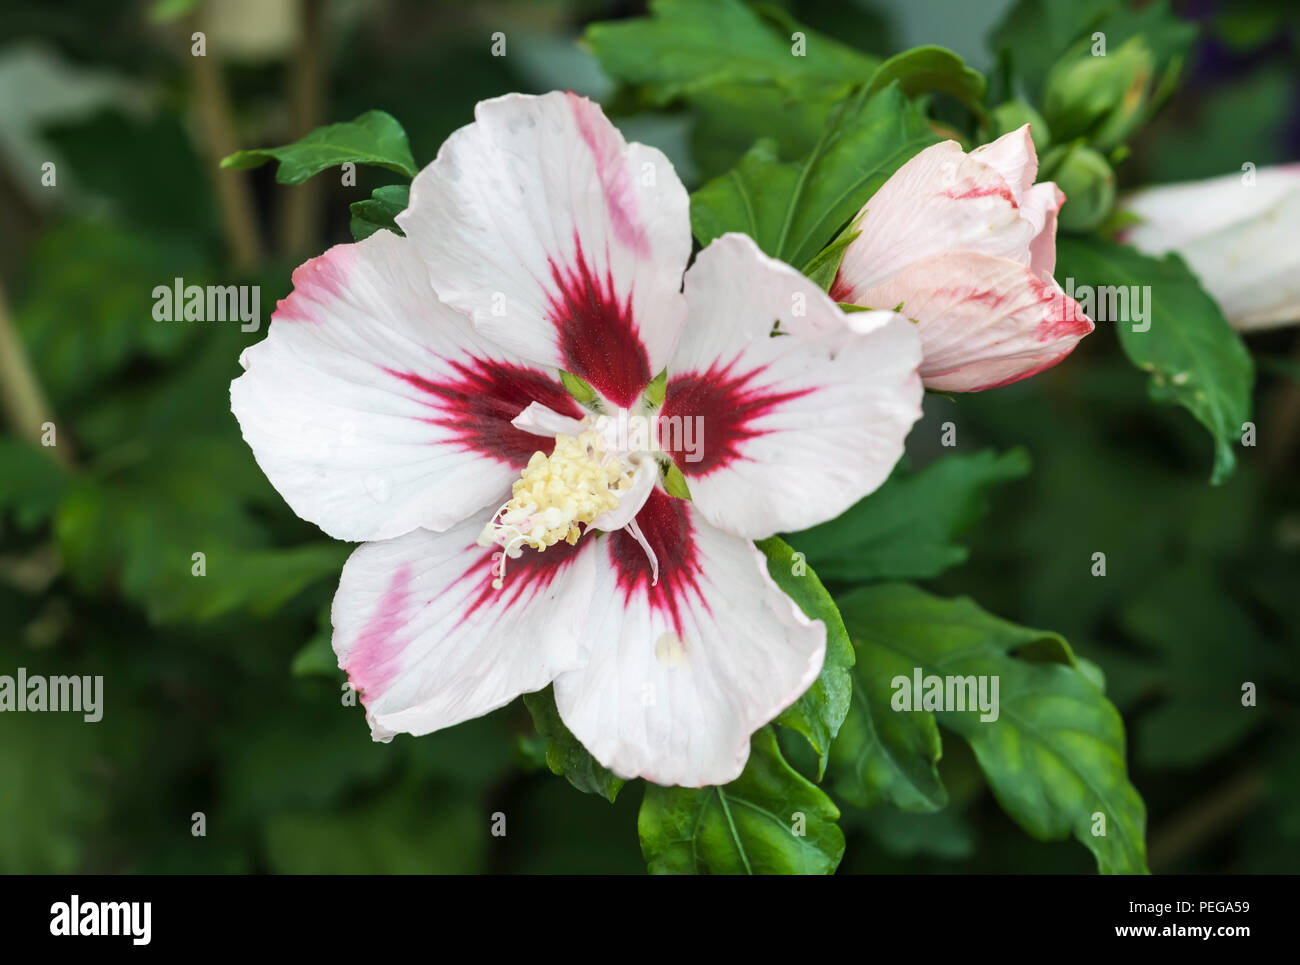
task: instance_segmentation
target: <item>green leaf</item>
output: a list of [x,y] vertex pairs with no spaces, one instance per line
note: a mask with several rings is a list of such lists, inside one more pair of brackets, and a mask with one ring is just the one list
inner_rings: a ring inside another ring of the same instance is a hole
[[[1126,774],[1124,724],[1115,708],[1075,665],[1069,646],[1058,635],[1021,627],[988,614],[967,598],[944,600],[905,584],[885,584],[855,590],[839,600],[847,626],[859,647],[859,667],[867,662],[864,646],[891,653],[908,681],[916,670],[925,676],[984,678],[998,683],[997,719],[983,720],[980,709],[934,711],[936,721],[968,742],[1002,808],[1033,838],[1056,841],[1071,834],[1092,852],[1102,873],[1140,873],[1145,871],[1145,807]],[[931,711],[898,710],[899,716],[929,718]],[[1105,834],[1093,834],[1103,817]]]
[[445,792],[432,803],[422,789],[409,780],[376,800],[347,810],[284,812],[273,814],[265,822],[264,839],[270,870],[278,874],[458,874],[482,872],[489,838],[483,829],[484,815],[472,799]]
[[[647,785],[638,820],[642,852],[651,873],[766,874],[831,874],[839,864],[844,852],[844,835],[836,823],[840,810],[818,787],[792,769],[782,757],[771,727],[765,727],[754,735],[748,763],[739,778],[727,785],[696,789]],[[795,834],[801,822],[804,835]]]
[[[340,704],[341,682],[296,680],[293,686],[284,686],[282,662],[276,661],[281,686],[271,686],[268,680],[250,681],[251,695],[278,695],[283,707],[253,715],[236,715],[214,740],[222,781],[212,805],[234,826],[273,813],[313,811],[339,812],[380,786],[411,750],[398,744],[376,745],[360,719],[360,709]],[[308,744],[312,753],[302,753]],[[457,740],[466,740],[458,731]]]
[[1048,73],[1070,46],[1082,35],[1097,25],[1111,12],[1119,6],[1120,0],[1021,0],[1009,9],[990,37],[990,45],[996,53],[1010,58],[1013,71],[1021,80],[1027,93],[1036,101]]
[[[81,869],[93,830],[105,821],[110,810],[110,781],[106,779],[104,722],[86,725],[81,715],[65,714],[4,713],[4,738],[0,743],[0,810],[6,817],[0,824],[0,874],[69,874]],[[16,660],[30,659],[30,654],[6,653]],[[17,663],[9,662],[4,672],[14,676]]]
[[702,246],[728,231],[741,231],[753,237],[765,252],[795,265],[806,265],[834,238],[892,173],[908,159],[936,140],[919,108],[906,99],[896,83],[871,96],[859,92],[842,103],[813,151],[800,162],[780,162],[773,142],[759,141],[730,173],[703,186],[692,196],[691,213],[693,231]]
[[48,519],[54,511],[65,488],[67,480],[62,468],[45,448],[0,435],[0,513],[11,510],[19,526],[24,529],[31,529]]
[[151,293],[160,285],[170,289],[176,277],[183,277],[185,286],[213,281],[199,251],[191,245],[101,222],[74,220],[63,222],[42,235],[32,249],[14,319],[41,383],[61,410],[72,400],[93,395],[97,405],[103,400],[96,390],[101,380],[117,372],[139,356],[156,361],[176,357],[203,326],[190,321],[156,321],[150,316],[156,302]]
[[804,559],[779,537],[772,537],[755,544],[767,557],[769,573],[780,588],[793,599],[808,618],[824,622],[827,635],[825,660],[820,674],[807,691],[777,718],[777,722],[803,735],[817,754],[819,779],[825,771],[832,744],[849,709],[852,684],[853,649],[836,606],[815,573],[808,567]]
[[[757,11],[739,0],[657,0],[651,4],[651,17],[592,24],[583,36],[608,75],[622,82],[641,86],[652,102],[660,105],[718,85],[739,82],[777,88],[788,94],[802,94],[821,85],[845,89],[870,77],[879,61],[786,19],[780,25],[761,18]],[[795,53],[795,30],[804,35],[803,54]]]
[[[29,712],[15,712],[8,700],[0,717],[0,856],[0,874],[76,874],[104,867],[105,830],[111,825],[119,842],[123,833],[133,836],[129,809],[149,799],[149,791],[170,786],[155,779],[160,761],[156,753],[160,733],[169,732],[182,708],[162,722],[148,709],[149,696],[166,670],[156,658],[161,653],[134,622],[120,614],[68,596],[90,618],[76,631],[81,640],[71,647],[66,637],[38,649],[26,643],[6,604],[5,587],[0,589],[0,664],[13,687],[20,667],[26,667],[29,681],[37,675],[101,678],[102,688],[83,689],[81,712]],[[122,631],[131,626],[135,631],[133,648],[122,646]],[[90,723],[85,718],[93,703],[100,718]],[[131,867],[133,856],[123,853],[121,868]]]
[[386,229],[398,235],[405,235],[395,222],[395,217],[409,206],[409,185],[405,184],[380,186],[372,192],[371,198],[353,203],[349,207],[352,216],[350,226],[352,235],[356,241],[360,241],[381,229]]
[[332,647],[331,607],[327,604],[320,609],[317,618],[317,631],[295,655],[291,664],[291,675],[296,676],[306,676],[321,675],[333,678],[339,676],[340,672],[337,658]]
[[[1122,291],[1141,291],[1146,303],[1148,330],[1134,331],[1135,324],[1127,320],[1106,319],[1116,324],[1122,349],[1132,363],[1150,374],[1149,396],[1158,403],[1183,405],[1208,429],[1214,442],[1213,484],[1219,484],[1234,470],[1236,459],[1233,447],[1240,438],[1244,422],[1250,421],[1254,371],[1252,359],[1240,336],[1231,327],[1216,304],[1177,253],[1154,259],[1131,247],[1093,238],[1062,237],[1058,242],[1057,277],[1068,277],[1086,313],[1103,325],[1100,287],[1114,285]],[[1098,304],[1089,307],[1078,292],[1082,286],[1090,286]]]
[[867,85],[868,94],[882,89],[897,80],[905,93],[912,97],[938,90],[950,94],[978,115],[983,116],[986,85],[983,75],[967,66],[961,57],[946,48],[931,45],[918,47],[899,53],[883,63]]
[[156,23],[164,23],[180,19],[192,13],[199,7],[201,0],[153,0],[148,12],[149,19]]
[[813,148],[838,101],[873,74],[881,61],[795,22],[775,4],[751,5],[735,0],[662,0],[651,5],[652,17],[597,24],[589,28],[585,38],[607,74],[623,84],[615,103],[631,111],[683,101],[689,108],[691,155],[702,177],[714,177],[730,169],[760,136],[772,139],[782,159],[798,158]]
[[788,93],[780,88],[755,82],[716,84],[689,94],[691,121],[689,132],[690,157],[695,163],[695,184],[727,174],[758,140],[765,140],[772,145],[776,157],[783,160],[799,159],[814,149],[841,100],[853,90],[847,86],[818,87],[797,95]]
[[956,541],[988,511],[986,493],[993,487],[1025,477],[1031,465],[1026,451],[1018,448],[999,454],[990,449],[971,454],[953,453],[912,474],[897,470],[884,485],[834,520],[788,537],[793,546],[804,553],[824,579],[854,582],[882,579],[927,579],[967,560],[968,549]]
[[211,178],[206,162],[200,159],[181,116],[163,110],[143,118],[118,109],[109,109],[46,129],[46,137],[69,162],[59,165],[59,185],[62,189],[65,177],[77,191],[76,210],[87,210],[85,193],[93,194],[95,201],[106,205],[125,226],[192,245],[200,241],[211,246],[220,242]]
[[268,617],[311,584],[337,578],[350,549],[346,544],[320,540],[289,547],[273,546],[251,504],[279,502],[238,437],[228,441],[205,438],[176,441],[149,459],[109,475],[98,469],[73,479],[55,515],[54,531],[71,579],[82,593],[119,592],[143,609],[155,623],[203,622],[238,610]]
[[1141,647],[1142,661],[1126,667],[1126,677],[1135,678],[1143,671],[1156,674],[1146,708],[1134,726],[1138,762],[1146,768],[1188,768],[1225,753],[1267,722],[1255,708],[1242,705],[1241,682],[1283,676],[1294,663],[1289,652],[1276,650],[1249,611],[1211,570],[1190,560],[1181,566],[1167,567],[1118,611],[1117,624]]
[[856,641],[856,670],[852,683],[852,706],[832,750],[830,772],[836,797],[860,808],[870,808],[886,802],[909,812],[934,812],[944,807],[949,800],[938,771],[943,746],[933,715],[893,713],[889,705],[892,692],[887,682],[900,673],[910,674],[911,666],[905,659],[869,641]]
[[890,854],[905,858],[933,857],[949,861],[970,859],[976,850],[976,836],[968,816],[953,806],[931,813],[914,813],[883,805],[864,812],[846,812],[844,821],[851,831],[859,827],[873,838],[878,847]]
[[[829,294],[848,247],[862,233],[851,226],[842,232],[839,237],[820,252],[802,269],[803,273]],[[861,306],[855,306],[860,310],[868,310]]]
[[596,761],[565,725],[558,712],[551,686],[541,691],[524,695],[524,702],[530,712],[539,735],[547,739],[546,756],[547,765],[554,774],[565,777],[577,790],[602,796],[612,803],[625,782]]
[[221,160],[222,168],[248,169],[257,167],[271,160],[278,160],[277,181],[283,184],[299,184],[321,171],[349,162],[379,166],[412,177],[419,172],[410,150],[405,131],[392,116],[383,111],[370,110],[351,121],[318,128],[294,143],[280,147],[239,151]]

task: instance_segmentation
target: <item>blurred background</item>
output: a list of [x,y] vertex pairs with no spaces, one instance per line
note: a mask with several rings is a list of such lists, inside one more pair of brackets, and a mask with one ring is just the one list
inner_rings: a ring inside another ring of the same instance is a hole
[[[259,339],[296,263],[349,236],[349,205],[396,176],[360,167],[354,187],[327,173],[295,188],[274,183],[274,167],[221,173],[215,162],[235,149],[288,143],[315,127],[380,107],[403,123],[421,166],[483,97],[567,87],[607,102],[626,136],[662,147],[691,187],[732,163],[739,152],[701,128],[689,105],[651,112],[619,92],[577,40],[586,23],[645,14],[644,3],[585,0],[462,3],[403,0],[161,0],[150,2],[7,0],[0,10],[0,352],[21,346],[58,445],[36,446],[28,419],[0,438],[0,673],[103,674],[103,721],[85,725],[77,714],[0,714],[0,872],[641,872],[634,785],[612,805],[549,774],[522,704],[427,738],[372,744],[360,708],[349,706],[329,645],[328,605],[348,549],[295,518],[258,470],[228,408],[241,347]],[[1154,406],[1110,330],[1099,326],[1066,363],[1028,382],[956,401],[933,396],[908,448],[916,466],[940,455],[938,424],[956,420],[962,450],[1023,448],[1034,469],[990,493],[988,515],[969,533],[970,560],[930,584],[942,594],[969,594],[994,614],[1065,634],[1078,653],[1099,665],[1128,726],[1131,777],[1148,805],[1150,863],[1154,872],[1296,872],[1300,833],[1300,475],[1294,327],[1250,338],[1260,369],[1255,405],[1264,432],[1226,485],[1209,486],[1210,442],[1183,410]],[[1175,3],[1198,32],[1180,87],[1117,170],[1121,187],[1214,175],[1300,158],[1300,40],[1292,1]],[[954,803],[936,815],[845,808],[846,872],[1090,872],[1094,863],[1078,844],[1032,841],[996,806],[963,745],[947,741],[943,769]],[[949,46],[982,71],[996,66],[985,38],[1011,4],[962,0],[791,0],[773,6],[849,45],[881,58],[922,42]],[[260,284],[262,327],[154,322],[152,290],[179,276],[188,284]],[[1258,685],[1259,707],[1241,712],[1238,680]],[[1109,575],[1089,580],[1086,560],[1104,550]],[[487,834],[493,811],[509,815],[505,839]],[[206,57],[191,57],[192,31],[206,33]],[[495,32],[506,35],[506,56],[491,55]],[[193,576],[193,553],[205,553],[206,576]]]

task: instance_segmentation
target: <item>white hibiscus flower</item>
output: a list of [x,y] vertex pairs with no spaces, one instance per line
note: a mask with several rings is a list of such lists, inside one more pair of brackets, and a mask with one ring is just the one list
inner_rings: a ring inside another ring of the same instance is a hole
[[[400,237],[384,230],[359,243],[338,246],[298,268],[264,341],[243,353],[244,374],[232,384],[232,407],[260,465],[294,510],[336,538],[363,542],[345,566],[333,607],[334,649],[364,705],[375,738],[423,734],[473,718],[553,683],[559,715],[595,758],[621,777],[692,786],[726,783],[744,769],[751,735],[796,699],[820,673],[826,627],[808,619],[774,584],[754,540],[832,519],[885,480],[921,407],[920,343],[912,323],[888,311],[845,315],[817,286],[740,235],[723,236],[699,254],[682,281],[691,249],[687,194],[661,152],[625,141],[596,105],[570,93],[488,100],[414,181]],[[693,451],[677,440],[667,455],[632,446],[609,427],[628,415],[653,414],[670,427],[696,418],[704,433]],[[689,484],[692,500],[668,496],[660,474],[671,457]],[[583,379],[598,395],[585,409],[562,387],[561,370]],[[645,390],[665,368],[662,404],[655,413]]]

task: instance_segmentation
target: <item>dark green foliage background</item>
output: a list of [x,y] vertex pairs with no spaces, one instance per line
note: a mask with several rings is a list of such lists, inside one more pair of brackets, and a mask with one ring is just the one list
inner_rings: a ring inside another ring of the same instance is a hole
[[[210,168],[195,145],[187,28],[150,19],[151,4],[8,0],[0,13],[0,61],[39,48],[76,73],[109,72],[146,94],[150,104],[111,89],[92,110],[49,117],[23,109],[43,91],[2,91],[4,147],[27,135],[58,159],[59,186],[40,195],[29,155],[0,151],[0,266],[10,314],[57,415],[60,446],[75,456],[71,472],[12,435],[0,436],[0,672],[104,674],[103,722],[53,714],[0,716],[0,872],[644,872],[636,831],[642,791],[593,773],[585,795],[549,772],[546,748],[522,702],[433,737],[372,744],[359,707],[347,707],[328,643],[328,607],[347,549],[294,517],[257,469],[228,408],[240,348],[263,337],[228,325],[154,323],[150,291],[171,281],[260,284],[263,320],[287,290],[295,256],[273,255],[253,271],[234,272],[226,261]],[[1295,446],[1278,454],[1271,416],[1294,374],[1294,329],[1252,337],[1259,448],[1236,450],[1236,471],[1210,487],[1211,444],[1184,409],[1155,405],[1111,326],[1101,325],[1062,366],[1023,384],[954,400],[932,395],[908,445],[913,468],[955,455],[939,446],[940,423],[955,421],[971,487],[947,482],[948,468],[926,476],[942,519],[908,523],[919,542],[905,577],[944,597],[969,596],[991,614],[1064,636],[1079,659],[1102,672],[1128,733],[1129,774],[1146,802],[1152,871],[1295,871],[1300,845],[1300,475]],[[588,22],[644,13],[642,5],[585,0],[481,5],[383,0],[328,30],[324,121],[343,121],[375,108],[400,119],[420,166],[485,96],[571,87],[607,99],[628,136],[663,145],[693,188],[731,167],[751,145],[726,85],[704,93],[615,90],[573,41]],[[1205,23],[1182,86],[1118,169],[1121,186],[1211,175],[1296,157],[1297,25],[1285,2],[1228,3]],[[1033,841],[999,807],[966,744],[945,739],[939,765],[948,805],[930,815],[856,806],[833,790],[847,847],[840,872],[1062,872],[1096,867],[1084,847]],[[775,7],[874,59],[842,55],[845,90],[902,47],[932,41],[915,10],[939,22],[967,23],[968,2],[789,2]],[[226,64],[242,148],[287,143],[284,65],[275,61]],[[817,78],[787,79],[809,110],[783,113],[787,92],[760,106],[782,161],[804,155],[833,102]],[[324,227],[313,252],[349,237],[350,206],[400,175],[361,167],[355,188],[319,178]],[[269,165],[250,172],[268,251],[288,192]],[[870,552],[821,571],[835,596],[879,574]],[[784,729],[780,746],[801,774],[817,779],[819,758]],[[1259,707],[1243,713],[1237,696],[1241,680],[1258,684]],[[508,35],[509,56],[489,56],[491,33]],[[492,813],[507,814],[507,837],[489,835]],[[190,576],[193,552],[207,554],[207,577]],[[1088,575],[1096,551],[1107,554],[1107,577]],[[207,836],[190,835],[193,812],[206,814]],[[690,862],[676,851],[655,860],[668,869]]]

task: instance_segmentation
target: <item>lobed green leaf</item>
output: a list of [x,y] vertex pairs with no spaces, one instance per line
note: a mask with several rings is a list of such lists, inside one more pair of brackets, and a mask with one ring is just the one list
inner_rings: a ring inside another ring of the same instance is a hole
[[[1068,644],[1056,634],[1021,627],[988,614],[967,598],[944,600],[906,584],[883,584],[854,590],[840,599],[842,614],[859,651],[859,676],[869,675],[879,690],[879,673],[895,669],[908,680],[913,674],[986,678],[999,684],[996,719],[982,719],[980,709],[892,710],[897,716],[930,717],[968,742],[1002,808],[1031,836],[1048,841],[1072,835],[1091,850],[1102,873],[1145,873],[1145,807],[1126,773],[1124,724],[1115,708],[1076,665]],[[863,791],[881,797],[893,789],[890,784],[868,784]],[[925,754],[920,764],[933,763]]]
[[838,518],[788,537],[826,579],[849,582],[883,579],[927,579],[966,561],[968,550],[956,541],[987,513],[987,492],[996,486],[1027,476],[1031,464],[1026,451],[1018,448],[999,454],[990,449],[975,453],[954,453],[914,473],[897,470],[877,491],[856,504]]
[[626,782],[598,763],[565,725],[557,709],[552,688],[548,686],[544,690],[524,695],[524,702],[530,712],[539,735],[547,740],[546,751],[546,762],[552,773],[565,777],[577,790],[602,796],[612,803]]
[[852,684],[853,649],[835,603],[804,558],[777,536],[756,543],[767,558],[769,573],[777,584],[800,608],[807,617],[824,622],[827,634],[825,659],[820,674],[807,691],[778,717],[776,722],[792,729],[804,736],[818,756],[819,777],[825,770],[832,744],[849,710]]
[[382,167],[412,177],[418,172],[405,132],[398,121],[384,111],[370,110],[351,121],[318,128],[294,143],[278,147],[240,151],[223,158],[220,166],[240,170],[254,168],[274,159],[279,162],[276,178],[281,184],[299,184],[321,171],[349,162]]
[[839,864],[844,852],[844,835],[836,823],[840,810],[818,787],[799,774],[783,759],[771,727],[765,727],[753,736],[749,760],[740,777],[727,785],[702,788],[661,787],[648,782],[637,822],[642,851],[651,874],[831,874]]
[[1246,346],[1179,255],[1172,253],[1156,259],[1127,246],[1095,238],[1064,237],[1058,240],[1058,277],[1071,279],[1076,293],[1085,284],[1095,292],[1108,287],[1145,293],[1148,316],[1144,325],[1125,320],[1097,320],[1098,324],[1116,324],[1121,348],[1132,363],[1150,375],[1148,394],[1157,402],[1184,406],[1209,431],[1215,447],[1211,481],[1218,485],[1234,470],[1236,459],[1234,448],[1250,416],[1255,367]]

